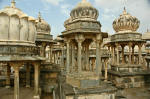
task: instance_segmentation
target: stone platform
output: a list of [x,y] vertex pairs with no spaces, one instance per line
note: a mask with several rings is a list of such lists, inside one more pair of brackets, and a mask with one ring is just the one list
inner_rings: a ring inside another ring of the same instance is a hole
[[150,72],[148,71],[133,72],[122,72],[110,70],[108,70],[108,76],[110,77],[108,77],[117,87],[126,88],[137,88],[145,86],[147,83],[150,83],[150,78],[149,80]]
[[98,76],[92,72],[82,72],[84,73],[76,74],[70,74],[66,76],[66,83],[67,83],[74,86],[75,87],[85,88],[89,88],[99,86],[100,82],[100,80]]
[[[0,87],[0,99],[13,99],[14,95],[14,88],[7,89],[4,87]],[[33,99],[33,96],[34,92],[33,88],[25,88],[21,87],[19,93],[20,91],[20,99]]]
[[110,84],[104,83],[106,82],[100,82],[102,83],[98,86],[91,88],[80,88],[74,87],[68,84],[63,84],[62,87],[63,92],[60,94],[64,93],[62,94],[66,94],[61,96],[65,96],[65,99],[115,99],[115,92],[118,90]]

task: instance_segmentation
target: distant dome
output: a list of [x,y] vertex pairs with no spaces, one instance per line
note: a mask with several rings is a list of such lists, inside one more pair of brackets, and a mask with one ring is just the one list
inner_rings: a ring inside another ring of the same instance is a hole
[[79,3],[78,4],[73,10],[72,10],[70,15],[71,15],[72,20],[80,19],[81,20],[97,20],[97,19],[99,15],[98,10],[91,5],[90,3],[85,0],[83,0]]
[[11,6],[3,8],[5,9],[0,10],[0,40],[1,41],[0,44],[3,45],[26,45],[28,46],[33,45],[34,47],[35,43],[36,30],[35,27],[35,20],[36,19],[32,18],[32,21],[29,16],[28,16],[19,9],[15,7],[15,2],[16,1],[12,0],[11,5]]
[[150,31],[148,29],[147,32],[146,32],[142,35],[142,39],[146,40],[150,40]]
[[65,28],[68,28],[67,25],[68,27],[68,24],[72,22],[72,18],[70,16],[64,23]]
[[41,33],[50,34],[51,29],[49,24],[43,19],[41,18],[41,14],[39,13],[38,19],[36,21],[37,24],[36,25],[37,33]]
[[136,17],[132,16],[128,13],[127,14],[125,7],[123,13],[123,14],[120,15],[120,17],[114,20],[113,25],[114,30],[118,33],[135,32],[139,27],[140,23],[140,22]]

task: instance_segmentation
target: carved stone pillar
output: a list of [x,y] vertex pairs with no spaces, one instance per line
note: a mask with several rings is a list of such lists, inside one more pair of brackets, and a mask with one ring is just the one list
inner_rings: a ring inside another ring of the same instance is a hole
[[66,57],[67,55],[66,62],[67,62],[66,67],[66,73],[68,74],[70,70],[69,68],[70,64],[70,40],[66,42],[67,46],[67,53]]
[[123,45],[121,45],[122,49],[122,64],[126,63],[125,62],[124,49],[125,46]]
[[75,46],[72,42],[72,56],[71,54],[72,58],[72,63],[71,61],[72,64],[71,70],[72,69],[71,71],[73,72],[74,67],[75,69]]
[[114,55],[115,57],[114,53],[115,51],[114,50],[114,46],[111,46],[111,61],[113,65],[115,62],[115,58]]
[[131,64],[131,60],[132,52],[131,51],[132,43],[129,43],[129,64]]
[[41,55],[42,57],[46,57],[46,50],[45,52],[46,48],[46,43],[42,43],[42,48]]
[[49,51],[50,55],[49,54],[50,63],[52,63],[52,45],[50,43],[49,47]]
[[78,40],[78,57],[77,61],[78,67],[78,72],[81,73],[82,69],[81,63],[82,55],[81,51],[82,45],[81,47],[82,41],[80,40]]
[[131,63],[134,64],[134,49],[135,45],[133,45],[132,48],[132,56]]
[[29,88],[30,86],[30,66],[32,66],[28,63],[27,62],[26,69],[26,87]]
[[117,65],[121,64],[120,63],[120,59],[119,55],[120,57],[119,52],[119,44],[117,42],[116,46],[117,58]]
[[142,63],[142,51],[141,50],[142,44],[140,44],[138,45],[139,51],[139,65],[143,64]]
[[14,63],[10,63],[10,67],[11,65],[14,69],[14,99],[19,99],[19,69],[22,64],[22,63],[17,62],[19,63],[16,62]]
[[36,99],[40,99],[39,90],[39,78],[40,64],[38,63],[33,63],[34,67],[34,97],[32,98]]
[[96,38],[96,73],[98,76],[101,75],[101,70],[102,66],[101,61],[101,47],[102,37],[99,33]]
[[85,49],[85,60],[86,66],[86,70],[90,70],[89,61],[89,44],[86,44]]
[[78,50],[77,59],[78,71],[79,75],[80,74],[82,70],[82,64],[81,66],[82,62],[81,64],[82,56],[82,43],[84,40],[84,39],[83,35],[77,35],[76,38],[76,40],[78,44]]
[[105,81],[109,80],[108,79],[108,74],[107,76],[108,68],[108,62],[107,64],[108,60],[109,59],[105,59],[104,61],[105,65]]
[[61,66],[64,70],[64,44],[63,43],[61,49],[62,53],[61,51],[62,54],[61,57]]

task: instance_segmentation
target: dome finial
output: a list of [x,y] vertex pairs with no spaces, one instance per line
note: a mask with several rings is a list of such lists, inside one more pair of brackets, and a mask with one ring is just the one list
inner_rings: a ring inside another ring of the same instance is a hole
[[127,14],[127,12],[125,7],[124,5],[124,9],[123,14]]
[[38,18],[40,22],[41,20],[41,13],[39,11]]
[[15,8],[15,4],[16,4],[15,0],[12,0],[11,3],[11,7]]

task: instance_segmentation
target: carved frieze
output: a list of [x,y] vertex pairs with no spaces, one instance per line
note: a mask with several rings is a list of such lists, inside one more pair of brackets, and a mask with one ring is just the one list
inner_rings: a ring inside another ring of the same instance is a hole
[[19,46],[1,46],[0,49],[0,54],[5,55],[5,54],[8,55],[38,55],[39,53],[39,48],[38,47],[30,46],[23,46],[25,47]]
[[124,33],[122,34],[116,34],[111,36],[111,41],[114,41],[112,42],[117,41],[133,41],[142,40],[142,34],[138,33]]

